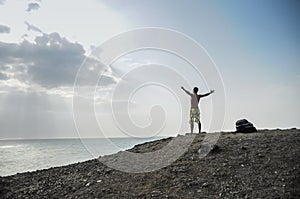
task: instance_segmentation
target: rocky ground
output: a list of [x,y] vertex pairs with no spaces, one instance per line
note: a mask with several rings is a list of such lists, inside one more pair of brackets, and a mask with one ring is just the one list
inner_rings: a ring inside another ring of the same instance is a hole
[[[262,130],[256,133],[246,134],[222,133],[215,148],[206,157],[202,158],[197,154],[205,134],[197,135],[186,153],[170,165],[159,170],[141,174],[127,173],[109,168],[96,159],[66,166],[18,174],[6,177],[0,177],[0,198],[7,198],[276,198],[300,198],[300,130],[294,129],[287,130]],[[161,148],[176,137],[160,140],[135,146],[131,151],[138,153],[153,151]],[[118,157],[113,155],[109,158]]]

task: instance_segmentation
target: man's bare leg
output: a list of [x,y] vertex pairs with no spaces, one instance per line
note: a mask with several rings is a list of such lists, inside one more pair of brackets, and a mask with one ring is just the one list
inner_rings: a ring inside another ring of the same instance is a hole
[[201,123],[199,121],[198,123],[199,135],[201,132]]
[[191,133],[193,133],[194,125],[194,123],[192,121],[190,124]]

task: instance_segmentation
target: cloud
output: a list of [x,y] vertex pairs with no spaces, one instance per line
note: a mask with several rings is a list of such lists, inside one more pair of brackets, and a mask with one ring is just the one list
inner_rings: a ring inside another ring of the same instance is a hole
[[9,79],[8,76],[4,73],[0,72],[0,81],[3,80],[8,80]]
[[40,7],[41,6],[37,3],[29,3],[27,8],[26,11],[29,12],[33,11],[34,10],[38,10]]
[[43,33],[40,29],[33,25],[28,23],[27,21],[23,22],[27,25],[27,29],[28,31],[32,31],[36,32]]
[[4,25],[0,25],[0,33],[10,33],[10,27]]
[[79,44],[70,42],[65,38],[60,37],[59,33],[43,34],[43,35],[35,38],[35,43],[31,43],[26,40],[19,44],[12,43],[12,44],[0,42],[0,49],[1,53],[0,57],[2,64],[15,68],[14,74],[18,72],[16,66],[22,64],[26,64],[26,72],[16,77],[19,78],[29,80],[44,87],[55,87],[63,85],[71,85],[74,81],[75,76],[78,68],[84,59],[85,57],[83,47]]
[[6,0],[0,0],[0,5],[3,5],[4,4]]
[[[0,42],[0,71],[4,74],[9,74],[10,78],[15,79],[21,82],[26,82],[26,84],[36,84],[47,89],[51,88],[73,86],[77,72],[84,60],[90,62],[91,66],[82,77],[81,85],[89,85],[89,79],[96,79],[98,75],[92,67],[104,67],[100,64],[95,62],[95,60],[86,59],[84,47],[81,44],[72,42],[55,32],[50,34],[44,33],[38,28],[26,22],[28,29],[40,32],[43,35],[36,36],[34,42],[30,42],[25,39],[20,43],[10,43]],[[116,81],[112,74],[106,74],[102,79],[101,85],[107,85],[112,84]],[[6,78],[3,74],[2,78]]]

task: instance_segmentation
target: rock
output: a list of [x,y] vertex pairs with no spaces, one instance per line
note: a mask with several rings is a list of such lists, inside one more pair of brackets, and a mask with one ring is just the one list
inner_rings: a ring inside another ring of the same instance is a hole
[[242,150],[246,150],[248,148],[244,146],[241,147]]
[[220,151],[220,147],[218,145],[214,145],[211,151],[212,152],[216,152]]
[[160,195],[160,191],[155,190],[151,192],[151,197],[158,197]]
[[198,151],[199,154],[204,153],[204,154],[208,154],[210,152],[215,153],[213,152],[218,152],[220,149],[220,147],[216,145],[212,145],[204,144],[206,145],[202,145],[200,149]]
[[258,156],[260,158],[266,157],[264,155],[259,153]]

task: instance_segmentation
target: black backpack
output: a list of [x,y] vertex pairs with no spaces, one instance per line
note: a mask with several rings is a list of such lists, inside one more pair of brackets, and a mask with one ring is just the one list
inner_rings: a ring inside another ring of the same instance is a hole
[[253,125],[252,123],[245,119],[241,119],[237,121],[236,124],[236,132],[241,133],[248,133],[257,132],[257,130]]

